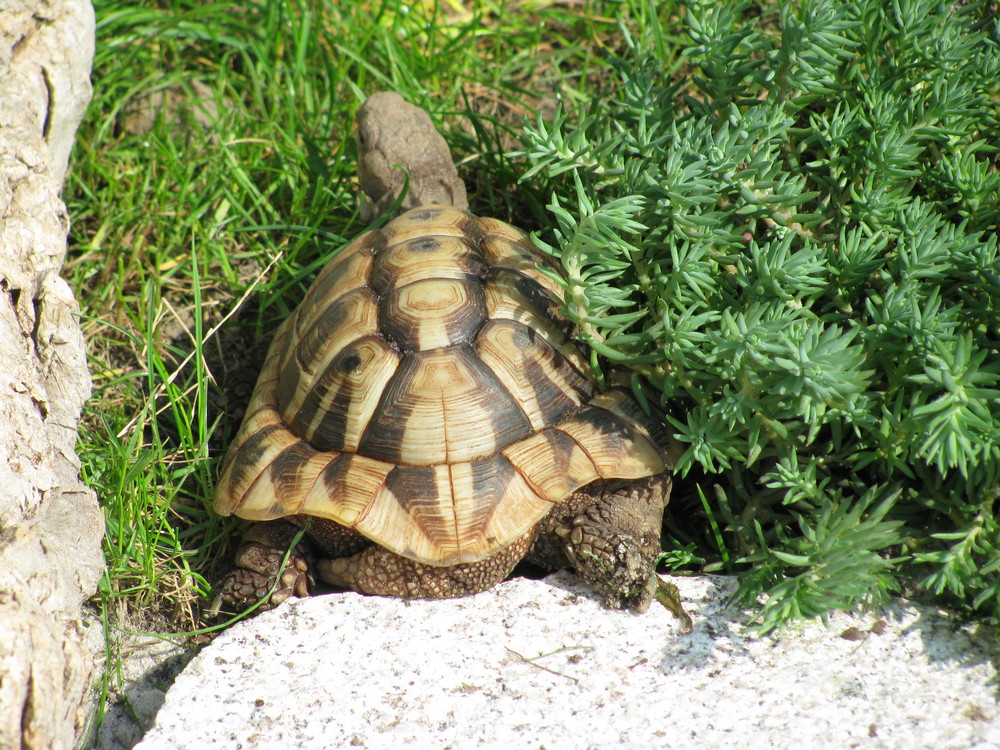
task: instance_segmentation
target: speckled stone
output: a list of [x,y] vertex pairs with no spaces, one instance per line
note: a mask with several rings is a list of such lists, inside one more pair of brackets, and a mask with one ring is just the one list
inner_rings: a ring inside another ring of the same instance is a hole
[[745,632],[745,616],[724,606],[734,581],[720,577],[673,578],[695,623],[689,635],[667,611],[655,607],[643,616],[605,610],[571,574],[559,573],[541,581],[518,579],[464,600],[413,601],[343,594],[292,602],[223,633],[188,665],[169,691],[155,723],[138,746],[141,750],[290,747],[327,748],[589,748],[992,748],[1000,746],[996,678],[985,640],[964,631],[936,610],[899,604],[880,613],[858,616],[835,614],[826,626],[812,623],[778,637],[755,638]]

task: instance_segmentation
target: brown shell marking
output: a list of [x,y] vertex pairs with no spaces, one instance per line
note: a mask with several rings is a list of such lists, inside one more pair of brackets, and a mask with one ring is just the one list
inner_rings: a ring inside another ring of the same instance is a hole
[[369,285],[380,295],[390,293],[396,288],[427,279],[449,279],[475,281],[484,277],[488,266],[482,255],[464,237],[442,236],[424,236],[403,243],[384,247],[379,254],[370,275]]
[[570,339],[568,324],[559,316],[560,286],[537,268],[550,262],[540,257],[523,233],[497,220],[480,219],[451,207],[418,207],[349,245],[323,270],[299,308],[276,335],[243,424],[226,458],[214,500],[217,512],[261,521],[299,513],[327,518],[354,529],[389,550],[427,564],[446,565],[481,560],[519,538],[573,491],[599,478],[638,478],[665,471],[664,458],[655,444],[663,438],[626,392],[612,390],[597,396],[584,358]]
[[368,425],[358,451],[381,460],[404,464],[423,466],[464,461],[493,455],[501,448],[530,434],[530,423],[517,402],[467,344],[453,347],[409,354],[404,357],[396,374],[383,392],[379,406]]
[[380,306],[381,319],[380,332],[403,352],[415,351],[422,352],[467,342],[487,320],[487,312],[482,285],[477,282],[430,278],[414,282],[397,288],[385,298]]

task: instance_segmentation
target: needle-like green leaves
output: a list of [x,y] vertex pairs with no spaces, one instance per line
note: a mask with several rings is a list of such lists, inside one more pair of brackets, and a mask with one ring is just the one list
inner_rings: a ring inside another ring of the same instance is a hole
[[567,312],[606,364],[629,367],[646,378],[648,400],[659,401],[681,446],[674,506],[681,520],[707,508],[744,572],[743,601],[763,600],[762,626],[878,598],[908,576],[999,616],[996,499],[1000,491],[1000,168],[1000,34],[989,3],[945,4],[923,0],[828,2],[725,3],[683,2],[687,37],[677,50],[686,67],[679,69],[645,36],[623,30],[627,50],[612,61],[620,83],[611,93],[526,130],[529,179],[548,179],[554,188],[550,209],[558,227],[552,247],[569,274]]

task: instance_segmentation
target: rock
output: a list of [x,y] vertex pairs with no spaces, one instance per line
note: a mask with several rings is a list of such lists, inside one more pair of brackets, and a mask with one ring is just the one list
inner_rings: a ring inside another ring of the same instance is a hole
[[[95,733],[88,750],[121,750],[131,748],[142,738],[145,728],[151,725],[164,700],[166,690],[193,655],[195,649],[184,646],[174,640],[136,632],[111,631],[108,635],[109,640],[116,641],[111,651],[121,657],[110,671],[109,700],[106,705],[102,723]],[[95,619],[87,622],[87,644],[92,650],[105,649],[105,636],[101,623]]]
[[103,566],[100,545],[104,525],[94,492],[82,484],[75,447],[81,407],[91,391],[84,342],[74,314],[79,311],[68,285],[58,275],[65,255],[68,217],[59,195],[73,137],[90,97],[89,71],[94,47],[94,15],[89,2],[74,0],[35,2],[13,0],[4,4],[0,36],[0,748],[63,748],[75,745],[85,728],[93,659],[81,643],[80,603],[95,591]]
[[38,141],[41,135],[48,153],[44,160],[49,173],[61,189],[76,131],[90,101],[92,92],[90,74],[95,45],[95,21],[93,8],[89,0],[5,0],[0,36],[0,96],[6,106],[0,112],[0,128],[27,129],[32,134],[18,137],[26,143]]
[[[1000,718],[995,695],[997,673],[981,643],[933,610],[901,603],[878,615],[832,615],[828,626],[811,623],[777,638],[753,638],[745,630],[742,615],[724,606],[734,587],[732,579],[717,577],[673,578],[695,623],[689,635],[665,609],[655,607],[643,615],[603,609],[585,586],[569,573],[558,573],[542,581],[516,579],[465,600],[407,601],[346,593],[290,602],[226,631],[192,661],[170,689],[153,726],[138,746],[141,750],[290,747],[397,747],[652,748],[762,748],[785,747],[933,748],[995,747],[1000,741]],[[840,637],[849,627],[859,631],[858,641]]]

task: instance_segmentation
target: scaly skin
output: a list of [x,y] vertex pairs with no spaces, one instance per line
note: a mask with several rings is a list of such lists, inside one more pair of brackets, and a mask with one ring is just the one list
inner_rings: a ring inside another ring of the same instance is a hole
[[289,553],[285,568],[280,565],[300,528],[297,524],[284,520],[249,525],[234,560],[234,569],[220,582],[211,610],[217,613],[220,609],[240,611],[264,599],[273,585],[274,590],[262,606],[266,609],[272,608],[291,597],[304,597],[309,595],[314,587],[313,556],[310,544],[301,542]]
[[669,496],[670,475],[665,474],[638,480],[608,480],[596,481],[579,490],[558,506],[539,524],[536,541],[527,559],[549,569],[570,567],[595,590],[608,608],[629,608],[641,612],[646,611],[655,596],[659,579],[655,572],[655,564],[660,552],[660,539],[663,511]]
[[320,561],[318,565],[319,578],[330,584],[371,594],[412,598],[450,598],[471,595],[488,589],[506,578],[530,547],[532,534],[528,534],[483,561],[443,567],[437,567],[419,563],[397,555],[375,545],[354,556]]

